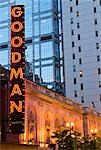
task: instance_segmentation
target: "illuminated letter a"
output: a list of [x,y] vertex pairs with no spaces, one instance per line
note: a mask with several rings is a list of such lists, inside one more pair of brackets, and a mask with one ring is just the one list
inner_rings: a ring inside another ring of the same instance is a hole
[[12,92],[10,96],[14,96],[14,94],[22,95],[20,88],[18,84],[15,84],[13,88]]

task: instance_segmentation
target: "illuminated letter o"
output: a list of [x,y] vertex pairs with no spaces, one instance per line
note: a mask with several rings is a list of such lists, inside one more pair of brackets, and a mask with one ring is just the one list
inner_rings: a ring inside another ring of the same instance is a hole
[[20,17],[21,16],[23,12],[22,12],[20,7],[16,7],[12,9],[11,13],[13,17]]
[[[23,41],[21,37],[17,36],[16,36],[12,38],[11,41],[11,45],[14,47],[20,47],[22,45]],[[18,41],[18,43],[14,42],[17,41]]]
[[[11,30],[14,32],[18,32],[22,30],[23,26],[21,22],[17,21],[15,21],[11,26]],[[18,25],[18,28],[15,28],[16,25]]]

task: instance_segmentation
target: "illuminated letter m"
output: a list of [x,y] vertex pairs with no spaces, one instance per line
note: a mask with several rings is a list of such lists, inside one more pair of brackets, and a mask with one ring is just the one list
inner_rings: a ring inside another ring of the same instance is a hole
[[14,68],[12,68],[10,74],[10,82],[13,78],[14,75],[17,80],[18,76],[19,74],[21,79],[22,77],[23,79],[23,73],[22,68],[18,68],[17,72]]

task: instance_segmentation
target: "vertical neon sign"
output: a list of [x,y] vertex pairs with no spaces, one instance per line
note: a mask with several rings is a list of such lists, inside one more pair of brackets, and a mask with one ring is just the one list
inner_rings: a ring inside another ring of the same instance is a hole
[[11,57],[10,82],[10,99],[9,108],[10,106],[9,113],[9,132],[17,134],[24,133],[24,122],[25,102],[25,83],[24,79],[25,67],[25,32],[24,15],[24,5],[18,5],[16,6],[12,6],[11,9],[11,42],[10,40],[11,46]]

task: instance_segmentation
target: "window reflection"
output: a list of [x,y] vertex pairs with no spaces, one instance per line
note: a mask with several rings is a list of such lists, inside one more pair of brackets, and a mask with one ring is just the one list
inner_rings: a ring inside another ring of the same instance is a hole
[[41,74],[41,75],[43,82],[53,82],[53,66],[44,66],[46,67],[42,67]]
[[13,3],[14,1],[15,0],[10,0],[10,3]]
[[8,6],[6,7],[0,7],[0,21],[8,20],[8,14],[9,10],[8,12]]
[[42,65],[49,64],[53,63],[53,59],[48,60],[50,59],[42,61]]
[[[54,30],[57,34],[59,32],[58,21],[56,20],[54,20]],[[60,28],[60,30],[61,30],[61,29]]]
[[40,35],[39,34],[39,21],[35,21],[37,22],[34,22],[34,36]]
[[52,31],[52,18],[47,18],[49,19],[45,19],[41,20],[40,24],[41,22],[41,34],[45,34],[53,32]]
[[53,57],[51,56],[53,56],[52,45],[52,41],[48,41],[50,42],[41,43],[41,58]]
[[52,12],[48,12],[46,13],[47,12],[40,14],[41,19],[43,17],[47,17],[52,15]]
[[40,72],[39,68],[35,68],[35,74],[39,76],[40,76]]
[[52,8],[52,0],[40,0],[40,11],[42,11],[51,10]]
[[8,4],[8,0],[7,0],[0,2],[0,6],[6,4]]
[[0,43],[7,42],[9,38],[8,37],[8,28],[3,28],[5,29],[1,29],[0,32]]
[[61,71],[60,69],[61,73],[61,82],[65,81],[63,79],[63,66],[61,66]]
[[8,22],[4,21],[6,22],[1,23],[3,22],[0,23],[0,28],[7,26],[8,26]]
[[8,50],[3,50],[1,51],[0,49],[0,64],[5,65],[9,64],[8,63]]
[[34,0],[34,6],[33,4],[34,9],[34,13],[37,13],[38,11],[38,0]]
[[59,47],[58,43],[54,43],[55,53],[55,55],[58,59],[60,52],[59,51]]
[[39,44],[35,44],[34,47],[34,57],[36,59],[34,60],[39,59]]
[[25,37],[31,37],[33,35],[32,28],[32,9],[31,4],[32,6],[32,1],[27,1],[26,5],[25,6]]
[[35,62],[35,66],[39,66],[40,64],[40,62]]
[[29,62],[33,62],[33,46],[31,45],[32,46],[27,46],[27,49],[25,51],[26,61]]
[[16,4],[20,4],[18,5],[23,4],[25,7],[25,37],[31,37],[33,35],[32,24],[32,0],[27,1],[29,0],[16,0]]

